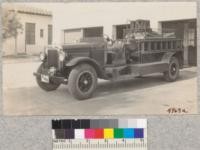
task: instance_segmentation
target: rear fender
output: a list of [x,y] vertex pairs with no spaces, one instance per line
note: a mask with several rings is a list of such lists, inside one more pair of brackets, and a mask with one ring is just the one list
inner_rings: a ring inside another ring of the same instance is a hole
[[174,52],[167,52],[167,54],[166,52],[162,58],[162,61],[168,63],[169,64],[172,56],[176,53]]
[[172,57],[176,57],[177,58],[179,62],[180,68],[183,68],[183,56],[181,55],[183,55],[182,51],[177,51],[179,52],[168,52],[165,54],[164,55],[162,58],[162,61],[167,63],[168,64],[169,64]]

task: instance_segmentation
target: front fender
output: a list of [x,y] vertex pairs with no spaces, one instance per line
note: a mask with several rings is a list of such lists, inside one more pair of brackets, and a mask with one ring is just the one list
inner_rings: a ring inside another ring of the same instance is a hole
[[86,63],[92,66],[96,71],[99,77],[103,77],[104,74],[103,69],[99,63],[95,60],[87,57],[77,57],[70,60],[71,61],[66,62],[65,66],[68,67],[73,67],[82,63]]
[[65,66],[70,67],[74,66],[81,62],[91,62],[96,64],[97,66],[98,64],[96,61],[96,60],[86,57],[77,57],[70,60],[71,61],[66,62]]

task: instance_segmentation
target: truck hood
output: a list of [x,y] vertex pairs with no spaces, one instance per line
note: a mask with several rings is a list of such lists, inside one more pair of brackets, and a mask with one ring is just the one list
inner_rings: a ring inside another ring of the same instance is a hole
[[65,44],[61,47],[63,47],[63,50],[67,50],[78,49],[87,49],[100,48],[105,46],[105,43],[87,43],[83,42],[85,43],[82,42],[80,43],[66,44]]

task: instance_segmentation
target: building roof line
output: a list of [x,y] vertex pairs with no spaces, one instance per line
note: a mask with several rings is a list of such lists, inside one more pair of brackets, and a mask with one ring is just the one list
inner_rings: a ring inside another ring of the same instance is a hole
[[36,12],[30,12],[22,10],[17,10],[18,13],[27,14],[35,15],[48,16],[52,16],[52,14],[42,13],[37,12],[39,13]]
[[50,11],[48,11],[44,9],[34,7],[20,6],[14,5],[10,5],[12,6],[8,6],[7,9],[10,11],[12,11],[25,14],[37,15],[46,16],[52,16],[52,12]]
[[64,31],[73,30],[87,29],[94,28],[103,28],[103,26],[92,26],[90,27],[83,27],[75,28],[71,28],[63,29]]
[[186,19],[181,19],[167,20],[162,20],[158,22],[170,22],[183,21],[193,21],[198,19],[196,18],[184,18]]

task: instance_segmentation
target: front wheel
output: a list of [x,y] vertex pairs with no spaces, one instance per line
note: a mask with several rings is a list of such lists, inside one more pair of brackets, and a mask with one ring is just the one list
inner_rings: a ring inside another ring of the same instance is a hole
[[[47,83],[41,81],[41,76],[36,76],[36,81],[40,88],[41,88],[46,91],[51,91],[55,90],[59,87],[60,83],[55,83],[51,82]],[[38,74],[42,74],[43,72],[42,71],[45,67],[46,64],[44,63],[42,63],[39,67],[37,71]]]
[[172,82],[176,80],[178,78],[179,74],[179,63],[177,58],[176,57],[172,57],[169,64],[168,70],[164,72],[164,77],[166,81]]
[[71,70],[68,81],[68,87],[71,94],[76,98],[80,100],[86,99],[91,97],[93,93],[96,88],[97,84],[97,75],[95,69],[91,66],[87,64],[82,64],[77,66]]

